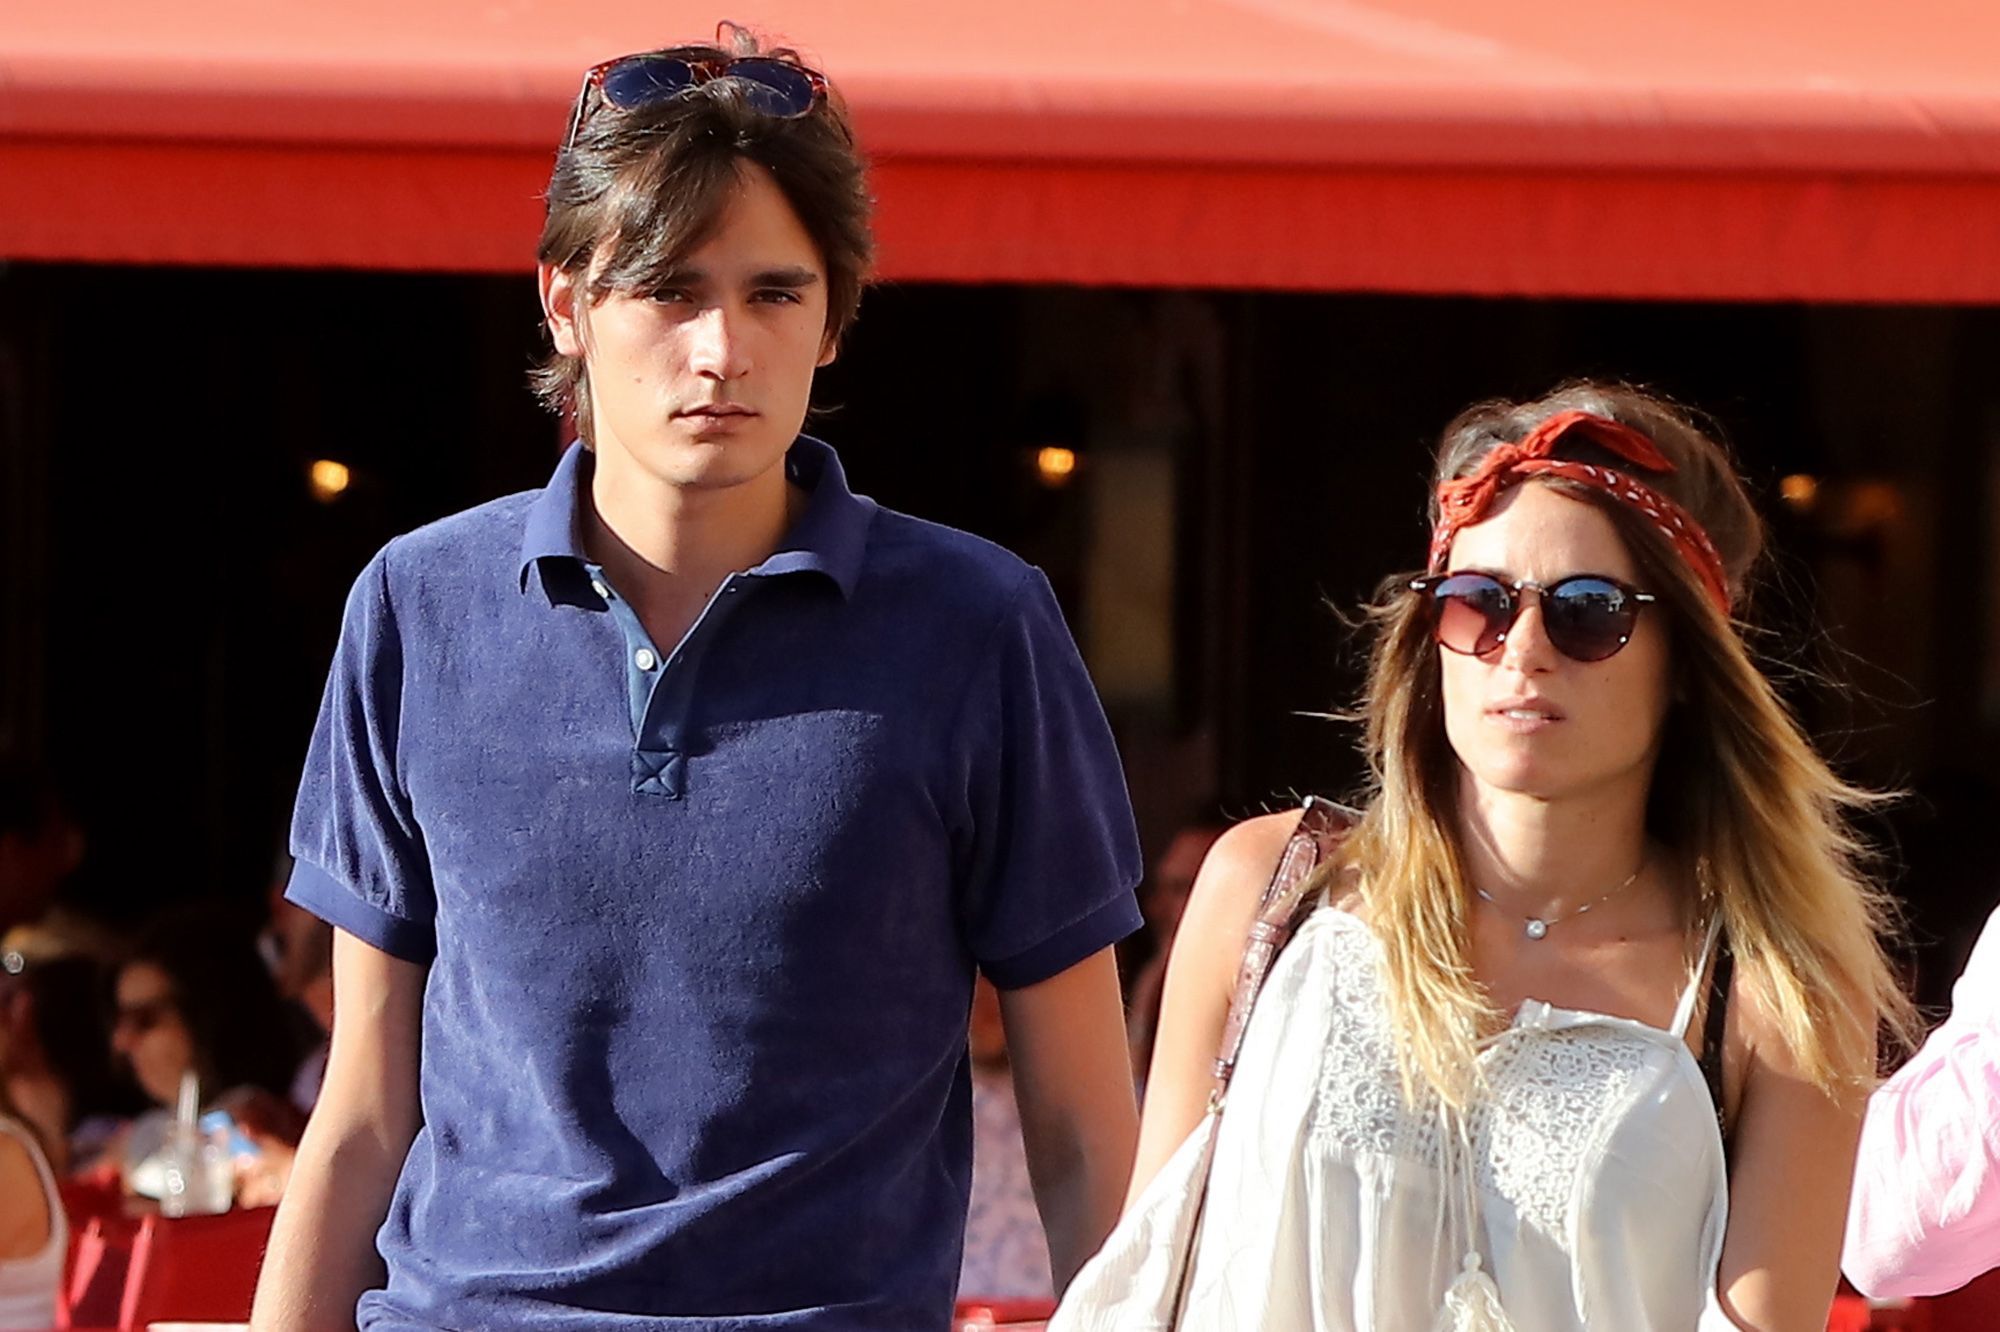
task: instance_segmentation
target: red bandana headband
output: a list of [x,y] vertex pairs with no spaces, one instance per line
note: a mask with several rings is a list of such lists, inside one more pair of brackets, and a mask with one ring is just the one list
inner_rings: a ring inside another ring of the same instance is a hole
[[1432,572],[1443,571],[1452,540],[1461,529],[1483,520],[1503,493],[1530,476],[1553,475],[1593,487],[1640,511],[1658,528],[1697,575],[1719,609],[1726,615],[1732,603],[1722,561],[1709,537],[1692,515],[1670,498],[1622,471],[1550,457],[1557,443],[1573,430],[1647,472],[1672,473],[1676,468],[1648,437],[1629,426],[1586,411],[1570,410],[1548,417],[1517,443],[1504,443],[1492,449],[1470,475],[1441,483],[1436,494],[1440,511],[1431,542],[1429,567]]

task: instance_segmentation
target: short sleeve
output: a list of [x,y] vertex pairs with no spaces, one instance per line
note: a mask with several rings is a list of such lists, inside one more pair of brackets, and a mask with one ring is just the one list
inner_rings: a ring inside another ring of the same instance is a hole
[[347,601],[340,638],[311,741],[294,812],[290,842],[296,863],[286,898],[380,950],[411,962],[428,963],[435,953],[434,894],[423,840],[399,772],[398,755],[404,678],[402,645],[391,610],[386,549],[361,573]]
[[2000,1249],[2000,1046],[2000,912],[1987,925],[1954,989],[1954,1009],[1911,1060],[1871,1096],[1858,1147],[1841,1266],[1858,1290],[1875,1297],[1933,1295],[1957,1288],[1993,1266]]
[[954,759],[963,794],[960,870],[961,907],[968,945],[980,968],[1001,988],[1020,988],[1054,976],[1133,932],[1142,923],[1134,892],[1143,868],[1124,775],[1101,704],[1045,577],[1029,569],[994,633],[990,648],[973,670],[954,733]]

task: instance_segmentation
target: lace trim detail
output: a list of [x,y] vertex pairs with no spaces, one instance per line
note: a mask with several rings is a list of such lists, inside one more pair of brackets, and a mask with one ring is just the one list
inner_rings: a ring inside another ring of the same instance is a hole
[[[1611,1116],[1621,1111],[1656,1052],[1652,1042],[1613,1026],[1587,1025],[1546,1028],[1527,1023],[1502,1032],[1486,1056],[1491,1095],[1472,1107],[1469,1125],[1475,1174],[1480,1189],[1511,1204],[1527,1222],[1558,1239],[1567,1232],[1569,1207],[1587,1157]],[[1325,941],[1332,1005],[1314,1096],[1309,1137],[1345,1154],[1391,1156],[1441,1170],[1444,1154],[1437,1115],[1413,1113],[1403,1100],[1374,942],[1364,927],[1341,923]]]
[[1553,1030],[1517,1029],[1504,1036],[1487,1064],[1493,1095],[1474,1106],[1471,1117],[1477,1180],[1482,1189],[1512,1202],[1522,1216],[1550,1235],[1566,1234],[1568,1209],[1590,1150],[1598,1140],[1608,1118],[1626,1104],[1633,1085],[1650,1060],[1651,1049],[1629,1034],[1597,1025]]
[[[1387,1009],[1371,939],[1362,928],[1331,929],[1326,943],[1332,994],[1331,1016],[1313,1104],[1310,1136],[1330,1140],[1349,1151],[1388,1155],[1406,1155],[1400,1148],[1416,1124],[1402,1097]],[[1433,1142],[1431,1160],[1437,1159]]]

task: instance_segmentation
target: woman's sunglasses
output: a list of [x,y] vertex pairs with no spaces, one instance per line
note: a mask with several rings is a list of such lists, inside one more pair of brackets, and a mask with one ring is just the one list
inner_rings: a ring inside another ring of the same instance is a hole
[[1544,630],[1552,645],[1566,657],[1579,662],[1599,662],[1616,654],[1630,639],[1641,607],[1658,599],[1605,575],[1575,574],[1545,585],[1526,580],[1507,582],[1486,573],[1454,572],[1418,578],[1409,583],[1410,589],[1426,597],[1437,644],[1464,655],[1484,656],[1502,645],[1526,604],[1524,592],[1533,591],[1539,599]]
[[738,82],[749,105],[762,114],[782,120],[806,116],[826,93],[828,83],[821,73],[784,59],[765,56],[733,57],[713,48],[693,47],[624,56],[592,67],[585,74],[563,142],[565,150],[571,147],[590,110],[605,103],[625,112],[679,96],[705,83],[726,78]]
[[117,1004],[110,1009],[108,1026],[113,1033],[128,1029],[136,1036],[142,1037],[150,1033],[177,1014],[178,1008],[172,997],[162,997],[129,1004]]

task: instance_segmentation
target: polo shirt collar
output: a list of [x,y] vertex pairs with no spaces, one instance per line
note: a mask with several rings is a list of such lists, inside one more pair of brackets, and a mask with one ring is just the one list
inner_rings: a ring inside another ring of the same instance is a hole
[[[772,555],[749,572],[760,577],[812,572],[829,578],[849,597],[859,580],[869,526],[877,505],[850,490],[836,452],[822,441],[801,434],[788,451],[785,462],[788,479],[808,492],[806,507]],[[519,571],[520,585],[525,592],[530,569],[543,570],[548,560],[588,564],[578,519],[592,473],[594,457],[578,441],[567,448],[545,488],[530,505],[524,529]],[[544,592],[555,596],[544,576]]]

